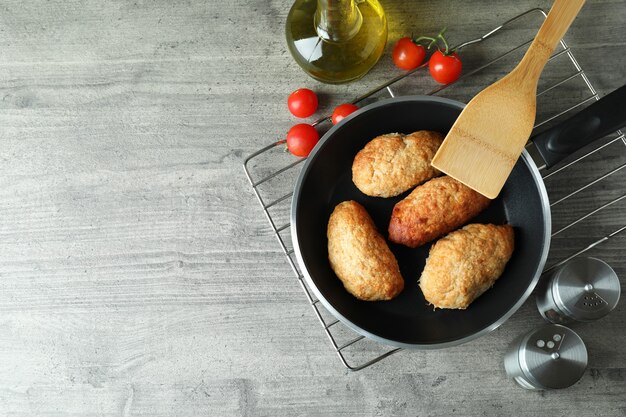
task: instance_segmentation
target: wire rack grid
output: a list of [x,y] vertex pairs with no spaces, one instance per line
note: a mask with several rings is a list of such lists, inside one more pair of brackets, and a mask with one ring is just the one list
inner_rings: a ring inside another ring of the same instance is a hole
[[[566,235],[580,224],[591,221],[602,222],[604,212],[626,209],[626,197],[622,185],[626,178],[626,140],[622,132],[618,132],[584,149],[572,160],[548,172],[540,165],[544,182],[554,182],[558,193],[552,193],[547,183],[553,216],[552,247],[545,273],[611,239],[626,229],[626,218],[617,215],[618,221],[599,228],[599,235],[585,239]],[[315,297],[306,283],[291,246],[290,223],[288,214],[295,180],[305,158],[276,163],[282,142],[274,142],[252,154],[244,162],[244,170],[273,232],[295,275],[341,362],[347,368],[354,371],[365,368],[401,350],[380,344],[354,332],[330,314]],[[538,114],[535,132],[553,123],[573,110],[600,98],[565,41],[561,41],[557,51],[552,55],[544,73],[552,66],[560,69],[554,77],[541,77],[548,80],[538,88],[538,99],[553,101],[563,92],[554,93],[564,88],[576,101],[556,106],[557,110],[547,115]],[[462,76],[456,83],[467,83],[473,81],[482,89],[488,82],[479,79],[479,74],[504,75],[501,62],[519,51],[523,52],[533,39],[530,39],[505,50]],[[533,18],[541,23],[547,15],[541,8],[535,8],[518,15],[478,37],[457,46],[457,50],[474,47],[494,37],[499,37],[517,22]],[[426,65],[398,76],[355,99],[352,103],[363,103],[380,93],[394,98],[402,88],[401,84]],[[605,170],[592,178],[587,175],[576,175],[576,170],[586,172],[585,163],[597,164],[596,158],[609,159],[610,163],[604,163]],[[451,86],[440,86],[424,93],[428,95],[437,94]],[[314,121],[313,126],[330,124],[329,116]],[[575,200],[593,201],[589,209]],[[567,205],[568,200],[576,202],[575,209]],[[272,182],[272,187],[262,187]]]

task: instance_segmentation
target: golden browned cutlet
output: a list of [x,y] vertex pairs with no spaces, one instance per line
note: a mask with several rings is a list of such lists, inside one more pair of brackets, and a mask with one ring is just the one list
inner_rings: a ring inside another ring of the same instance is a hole
[[336,206],[330,217],[327,230],[329,259],[332,268],[345,287],[347,291],[359,299],[368,301],[385,300],[391,299],[398,295],[404,288],[404,281],[401,275],[398,264],[382,235],[378,232],[373,221],[363,206],[354,201],[345,201]]
[[422,130],[407,135],[392,133],[379,136],[368,142],[364,148],[356,154],[352,167],[352,179],[357,188],[366,195],[378,197],[390,197],[398,195],[440,174],[438,170],[431,166],[431,161],[444,138],[441,133]]
[[491,287],[501,275],[514,250],[514,230],[510,225],[498,226],[490,224],[471,224],[449,234],[435,243],[431,249],[419,282],[420,287],[426,300],[434,306],[439,308],[456,309],[465,309],[478,297]]
[[443,176],[429,181],[413,190],[409,195],[394,206],[388,229],[390,241],[414,248],[420,246],[456,229],[469,221],[487,207],[491,201],[477,192],[448,176]]

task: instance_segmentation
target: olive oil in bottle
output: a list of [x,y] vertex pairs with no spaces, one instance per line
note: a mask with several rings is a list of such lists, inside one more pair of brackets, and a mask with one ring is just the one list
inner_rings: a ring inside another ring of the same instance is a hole
[[327,83],[343,83],[360,78],[371,69],[383,53],[387,38],[387,21],[383,10],[378,0],[296,0],[288,15],[286,25],[286,38],[289,49],[293,57],[306,73],[318,80]]

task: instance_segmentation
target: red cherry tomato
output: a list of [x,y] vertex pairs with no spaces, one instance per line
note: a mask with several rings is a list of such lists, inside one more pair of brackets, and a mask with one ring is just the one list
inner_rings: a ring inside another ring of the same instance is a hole
[[305,118],[314,114],[318,106],[318,99],[316,95],[312,90],[305,88],[301,88],[291,93],[288,98],[288,107],[290,112],[295,116],[301,118]]
[[429,63],[429,70],[434,80],[442,84],[449,84],[455,81],[460,77],[462,68],[462,63],[459,57],[456,53],[445,55],[439,50],[432,54]]
[[286,140],[288,149],[294,156],[307,157],[319,140],[319,135],[316,129],[312,125],[301,123],[303,124],[296,124],[288,131]]
[[356,105],[349,103],[345,103],[336,107],[333,113],[331,119],[334,126],[350,114],[354,112],[359,109]]
[[411,70],[416,68],[423,62],[426,52],[424,47],[413,42],[411,38],[407,37],[400,38],[392,50],[392,58],[394,63],[398,68],[406,70]]

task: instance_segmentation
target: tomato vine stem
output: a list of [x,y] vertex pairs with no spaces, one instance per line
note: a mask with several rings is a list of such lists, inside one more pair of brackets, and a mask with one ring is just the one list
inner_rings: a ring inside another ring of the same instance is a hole
[[[444,27],[435,37],[427,36],[420,36],[416,38],[412,37],[412,41],[417,44],[422,41],[427,40],[425,41],[430,41],[426,48],[430,50],[436,44],[438,48],[446,57],[456,51],[450,49],[449,45],[444,35],[448,27]],[[442,50],[438,45],[439,41],[441,41],[446,50]]]

